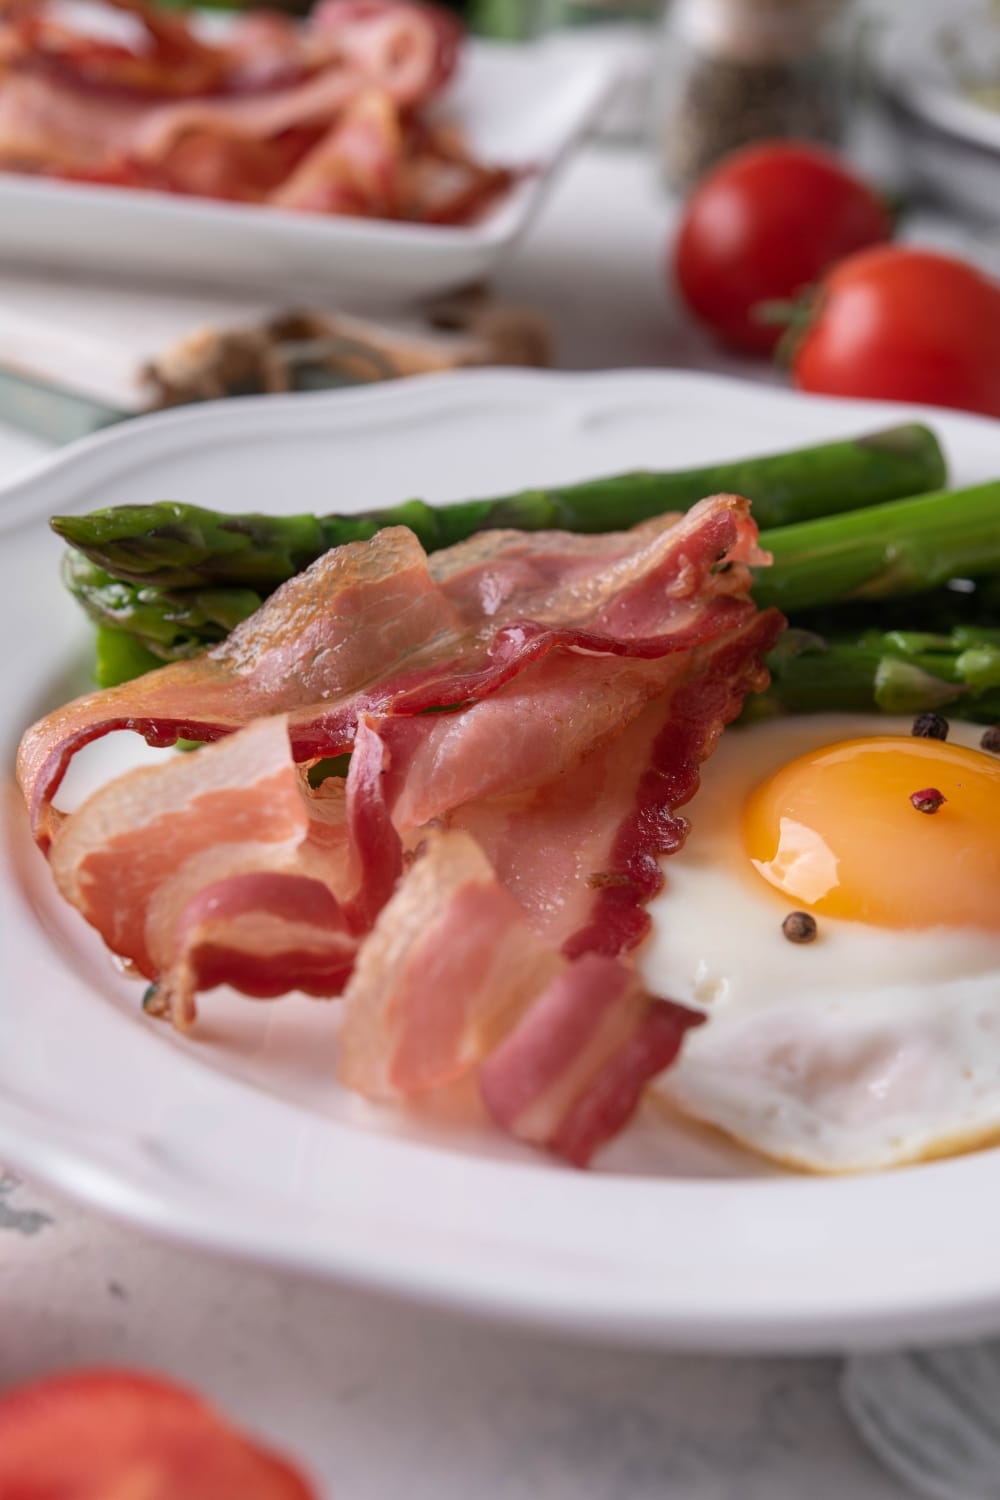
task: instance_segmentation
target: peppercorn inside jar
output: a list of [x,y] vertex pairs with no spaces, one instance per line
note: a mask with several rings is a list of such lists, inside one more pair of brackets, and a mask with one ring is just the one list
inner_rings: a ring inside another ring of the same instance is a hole
[[671,189],[686,190],[727,153],[756,140],[786,137],[810,139],[835,144],[840,140],[847,113],[851,17],[850,0],[675,0],[666,17],[657,116],[658,141],[664,179]]

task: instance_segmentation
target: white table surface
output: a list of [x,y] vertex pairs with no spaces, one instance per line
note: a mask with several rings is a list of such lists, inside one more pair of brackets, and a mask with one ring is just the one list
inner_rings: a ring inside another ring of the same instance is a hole
[[[241,1421],[297,1456],[335,1500],[661,1500],[902,1500],[904,1492],[864,1452],[838,1406],[836,1361],[632,1356],[459,1321],[455,1318],[213,1260],[160,1244],[28,1185],[0,1177],[0,1387],[62,1367],[99,1363],[141,1365],[197,1384]],[[501,293],[545,308],[555,319],[560,363],[570,367],[674,364],[751,372],[742,362],[722,360],[684,321],[663,290],[661,264],[670,212],[640,160],[607,150],[588,152],[560,183],[542,219],[500,280]],[[45,450],[43,444],[0,427],[0,481]]]

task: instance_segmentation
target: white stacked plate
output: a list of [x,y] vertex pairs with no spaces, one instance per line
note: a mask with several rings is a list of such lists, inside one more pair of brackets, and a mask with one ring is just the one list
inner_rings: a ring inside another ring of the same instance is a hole
[[[879,49],[879,74],[894,122],[908,175],[915,184],[981,221],[1000,222],[1000,12],[990,0],[931,0],[919,7],[910,0],[887,29]],[[996,104],[986,102],[985,95],[992,88]]]

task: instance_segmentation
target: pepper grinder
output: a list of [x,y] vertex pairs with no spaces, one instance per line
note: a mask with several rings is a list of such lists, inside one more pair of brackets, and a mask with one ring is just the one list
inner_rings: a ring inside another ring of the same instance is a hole
[[841,138],[847,108],[851,0],[675,0],[665,19],[657,126],[663,174],[669,188],[686,190],[726,153],[756,140],[791,137],[835,143]]

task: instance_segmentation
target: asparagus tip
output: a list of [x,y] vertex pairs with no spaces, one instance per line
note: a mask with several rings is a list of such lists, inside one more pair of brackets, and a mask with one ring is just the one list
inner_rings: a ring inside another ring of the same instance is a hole
[[938,438],[929,427],[922,423],[910,422],[900,424],[868,434],[857,440],[860,447],[875,449],[904,456],[921,455],[939,448]]
[[[95,510],[79,515],[58,515],[50,518],[49,524],[56,533],[71,544],[82,548],[136,539],[143,541],[148,533],[163,536],[181,508],[174,501],[150,504],[123,504]],[[184,507],[188,513],[195,512],[195,507]]]
[[72,544],[78,539],[79,533],[78,525],[80,518],[72,516],[54,516],[49,519],[49,524],[52,530],[63,539]]

